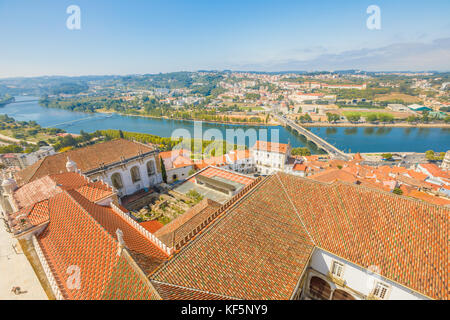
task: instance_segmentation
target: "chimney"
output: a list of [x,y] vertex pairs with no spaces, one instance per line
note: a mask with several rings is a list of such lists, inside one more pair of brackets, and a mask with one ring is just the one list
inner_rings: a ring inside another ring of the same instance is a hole
[[66,168],[68,172],[76,172],[77,170],[77,166],[75,162],[71,161],[69,157],[67,157]]
[[116,234],[118,242],[118,251],[117,255],[121,256],[122,251],[125,247],[125,243],[123,237],[123,233],[121,229],[117,229],[116,232]]

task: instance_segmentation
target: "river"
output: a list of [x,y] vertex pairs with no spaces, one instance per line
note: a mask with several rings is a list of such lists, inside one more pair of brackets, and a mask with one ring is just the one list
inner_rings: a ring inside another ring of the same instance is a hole
[[[93,132],[97,130],[118,129],[125,131],[147,133],[164,137],[170,137],[175,130],[182,128],[190,132],[193,137],[194,123],[190,121],[185,121],[128,116],[84,113],[42,107],[35,101],[36,97],[16,97],[16,103],[6,105],[0,109],[0,114],[6,114],[20,121],[28,121],[33,120],[44,127],[56,127],[71,133],[78,133],[82,130],[86,132]],[[423,152],[427,150],[444,151],[450,150],[450,128],[409,128],[387,127],[311,127],[310,130],[345,152]],[[285,143],[290,142],[293,147],[300,147],[307,146],[315,153],[314,147],[300,137],[295,135],[281,126],[249,126],[202,123],[203,132],[209,129],[218,129],[225,138],[227,129],[254,130],[258,133],[260,129],[267,129],[269,140],[272,130],[277,130],[280,142]]]

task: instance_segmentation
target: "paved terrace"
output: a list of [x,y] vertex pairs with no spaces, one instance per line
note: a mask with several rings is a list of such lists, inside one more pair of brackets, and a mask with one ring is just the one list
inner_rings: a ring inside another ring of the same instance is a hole
[[304,136],[310,141],[314,142],[317,146],[325,151],[332,157],[336,159],[345,160],[351,160],[351,156],[348,155],[334,146],[310,131],[297,124],[290,120],[289,120],[282,116],[274,115],[275,118],[281,123],[289,126],[297,131]]
[[[18,242],[11,234],[6,231],[3,219],[0,219],[0,300],[49,300],[27,258],[23,252]],[[10,291],[14,287],[20,287],[24,293],[17,295]]]

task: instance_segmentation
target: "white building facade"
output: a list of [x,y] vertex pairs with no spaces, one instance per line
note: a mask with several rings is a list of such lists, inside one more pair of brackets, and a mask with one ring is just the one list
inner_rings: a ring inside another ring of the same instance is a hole
[[263,175],[269,175],[281,171],[285,171],[287,161],[291,151],[291,146],[288,144],[283,144],[257,141],[250,151],[254,162],[255,167],[257,172]]
[[418,300],[430,300],[431,298],[419,293],[396,282],[379,275],[380,270],[378,266],[371,266],[367,269],[350,262],[320,248],[315,248],[310,259],[308,268],[305,273],[300,288],[297,293],[297,299],[314,300]]

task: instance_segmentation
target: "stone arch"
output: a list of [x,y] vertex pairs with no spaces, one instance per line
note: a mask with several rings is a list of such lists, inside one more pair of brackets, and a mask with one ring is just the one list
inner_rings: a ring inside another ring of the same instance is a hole
[[155,164],[154,160],[149,160],[151,161],[148,161],[146,165],[147,171],[148,176],[154,175],[156,173]]
[[356,300],[351,294],[346,291],[340,289],[336,289],[333,293],[332,298],[332,300]]
[[330,284],[326,281],[319,277],[313,276],[310,280],[309,290],[312,296],[317,299],[324,300],[329,300],[331,295],[331,288]]
[[131,178],[133,183],[135,183],[141,180],[141,178],[139,168],[138,166],[135,166],[131,168],[130,172]]
[[120,173],[117,172],[113,174],[112,173],[111,180],[113,187],[119,190],[119,189],[123,188],[123,181]]

